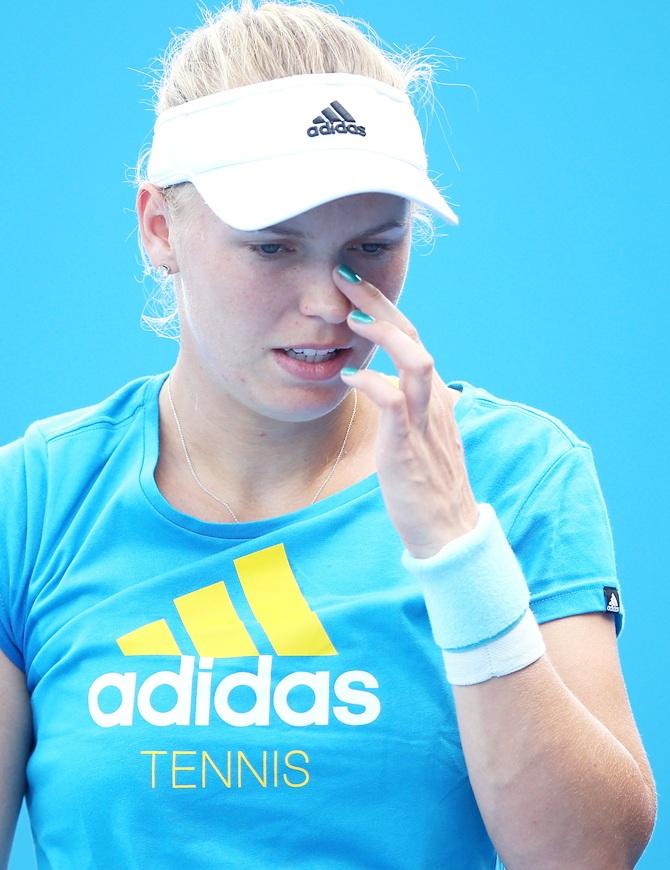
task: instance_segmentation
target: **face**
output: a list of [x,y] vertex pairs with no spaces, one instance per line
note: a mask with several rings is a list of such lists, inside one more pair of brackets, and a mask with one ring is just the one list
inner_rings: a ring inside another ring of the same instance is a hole
[[[268,229],[253,232],[236,230],[223,223],[197,194],[197,210],[178,240],[172,240],[172,258],[179,272],[177,287],[181,332],[180,363],[204,372],[213,385],[264,416],[289,420],[309,419],[333,409],[346,394],[348,388],[338,375],[326,381],[308,382],[294,377],[280,366],[273,349],[321,344],[353,347],[346,365],[365,366],[377,347],[349,330],[346,319],[353,305],[334,283],[332,272],[342,262],[373,284],[395,304],[402,290],[408,265],[411,239],[410,201],[384,193],[367,193],[348,196],[322,205]],[[166,262],[158,252],[156,262]]]

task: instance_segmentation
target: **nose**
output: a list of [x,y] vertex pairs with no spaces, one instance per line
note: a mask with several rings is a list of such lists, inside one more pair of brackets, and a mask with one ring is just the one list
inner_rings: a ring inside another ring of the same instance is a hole
[[330,323],[338,323],[346,321],[348,315],[354,306],[344,293],[337,287],[333,280],[332,271],[338,263],[325,263],[317,269],[313,269],[301,276],[300,281],[305,290],[301,291],[299,309],[304,316],[319,317]]

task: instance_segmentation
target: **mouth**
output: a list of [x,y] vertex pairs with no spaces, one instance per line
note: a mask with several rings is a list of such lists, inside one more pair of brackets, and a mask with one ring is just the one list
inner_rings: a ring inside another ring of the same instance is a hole
[[321,343],[322,344],[314,343],[315,344],[308,343],[302,344],[298,343],[288,346],[281,346],[273,349],[280,350],[288,350],[292,349],[312,351],[348,350],[351,349],[351,345],[347,346],[342,346],[336,345],[334,342],[329,344]]
[[289,348],[275,348],[272,352],[285,370],[301,378],[311,380],[321,380],[333,378],[338,375],[340,370],[347,362],[353,351],[351,347],[337,348],[330,352],[317,354],[313,353],[299,353]]
[[309,361],[314,360],[322,361],[331,358],[336,355],[352,349],[349,347],[336,347],[332,345],[323,347],[306,345],[304,346],[296,345],[291,347],[283,347],[274,349],[288,354],[294,357]]

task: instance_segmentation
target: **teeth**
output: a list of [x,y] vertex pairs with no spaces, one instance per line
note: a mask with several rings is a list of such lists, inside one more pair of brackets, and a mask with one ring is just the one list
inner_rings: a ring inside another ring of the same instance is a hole
[[311,349],[285,348],[286,353],[297,358],[302,358],[307,361],[313,361],[320,360],[334,356],[336,348],[331,351],[326,350],[318,351]]
[[317,350],[306,348],[285,348],[286,351],[291,351],[309,356],[322,356],[333,352],[338,349],[336,348],[320,350]]

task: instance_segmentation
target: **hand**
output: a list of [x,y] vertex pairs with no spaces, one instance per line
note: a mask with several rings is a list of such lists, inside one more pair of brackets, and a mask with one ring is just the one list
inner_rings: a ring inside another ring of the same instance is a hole
[[379,373],[369,369],[361,369],[352,375],[342,374],[342,379],[364,393],[381,409],[376,451],[377,471],[381,490],[388,514],[410,554],[417,558],[426,558],[435,554],[449,542],[474,528],[478,518],[478,510],[465,465],[463,445],[445,384],[436,372],[433,359],[421,342],[416,329],[404,314],[375,286],[364,280],[352,284],[335,269],[333,273],[336,284],[351,301],[354,307],[376,318],[372,323],[358,323],[349,313],[348,324],[352,330],[385,350],[398,369],[400,378],[399,388]]

